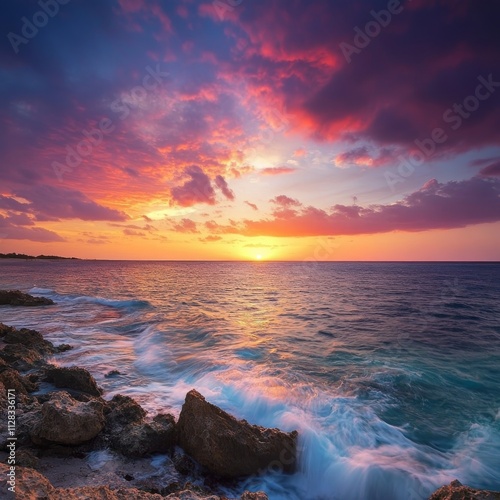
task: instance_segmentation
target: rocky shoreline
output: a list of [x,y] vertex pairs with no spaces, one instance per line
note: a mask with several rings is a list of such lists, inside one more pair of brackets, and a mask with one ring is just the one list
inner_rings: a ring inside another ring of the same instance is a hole
[[[14,392],[16,401],[15,452],[15,498],[32,499],[171,499],[194,500],[200,499],[225,500],[222,488],[242,478],[277,470],[291,474],[296,470],[298,433],[260,427],[235,418],[209,402],[194,389],[188,392],[178,420],[168,413],[160,413],[151,418],[133,398],[117,394],[109,402],[102,397],[103,391],[88,371],[79,367],[59,367],[49,364],[46,358],[72,348],[66,344],[55,346],[35,330],[14,328],[0,323],[0,417],[5,424],[8,420],[8,412]],[[109,451],[129,462],[131,471],[149,468],[144,458],[157,454],[166,455],[173,468],[170,477],[134,477],[133,471],[107,475],[100,471],[97,475],[103,484],[94,483],[91,474],[74,487],[54,486],[40,471],[58,460],[62,460],[61,469],[71,470],[71,459],[79,463],[89,454]],[[451,485],[442,487],[432,495],[431,500],[462,499],[500,499],[500,493],[472,490],[455,481]],[[0,426],[0,449],[5,452],[7,464],[0,464],[0,497],[8,498],[12,443],[7,425]],[[0,304],[20,306],[50,306],[54,302],[15,291],[0,291]],[[263,492],[244,491],[240,500],[265,500],[268,496]],[[39,390],[42,383],[52,388],[48,392]]]

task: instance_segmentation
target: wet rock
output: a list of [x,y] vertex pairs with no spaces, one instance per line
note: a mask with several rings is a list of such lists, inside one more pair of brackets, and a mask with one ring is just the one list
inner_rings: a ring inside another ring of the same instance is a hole
[[276,429],[268,429],[250,424],[243,420],[239,421],[216,406],[207,402],[203,396],[193,389],[187,395],[177,424],[179,445],[190,455],[212,473],[218,476],[228,478],[256,474],[269,469],[291,472],[295,471],[297,431],[286,433]]
[[7,344],[0,352],[0,358],[14,368],[24,371],[30,369],[43,363],[43,355],[36,351],[20,344]]
[[16,451],[16,465],[24,467],[29,467],[34,469],[38,468],[39,464],[39,460],[37,456],[35,456],[33,452],[28,449],[24,448]]
[[21,394],[26,394],[35,390],[37,385],[30,381],[29,377],[21,376],[18,371],[11,368],[7,368],[0,371],[0,380],[6,389],[13,389],[16,391],[16,395]]
[[196,465],[194,461],[187,455],[183,453],[176,453],[172,459],[175,469],[181,474],[186,476],[195,474],[196,469]]
[[0,290],[0,305],[23,306],[35,306],[54,305],[55,303],[50,299],[43,297],[36,297],[22,292],[18,290]]
[[61,344],[57,346],[55,348],[57,352],[62,353],[60,352],[65,352],[69,350],[73,349],[73,346],[72,346],[68,344]]
[[448,485],[442,487],[432,494],[429,500],[500,500],[500,492],[495,492],[491,491],[474,489],[467,486],[462,485],[458,480],[454,480]]
[[1,324],[0,325],[0,336],[5,344],[20,344],[26,347],[34,350],[41,354],[53,354],[56,350],[53,344],[49,341],[45,340],[42,334],[35,330],[25,328],[19,329]]
[[[111,489],[107,486],[103,486],[70,488],[56,488],[41,474],[33,469],[22,467],[16,467],[16,498],[27,500],[80,500],[84,499],[91,500],[164,500],[162,496],[141,491],[134,488],[127,488]],[[0,464],[0,498],[11,498],[12,494],[7,489],[7,474],[9,470],[8,466],[4,464]]]
[[174,446],[176,441],[175,424],[175,420],[172,415],[164,414],[160,414],[155,416],[152,422],[133,423],[123,427],[121,431],[112,433],[110,437],[110,446],[117,451],[127,456],[138,457],[156,453],[165,453],[171,450]]
[[121,372],[117,370],[111,370],[104,376],[108,378],[114,377],[122,374],[121,373]]
[[45,380],[54,384],[56,387],[70,389],[83,392],[95,396],[99,396],[104,392],[97,385],[96,381],[88,371],[79,367],[57,367],[50,365],[45,372]]
[[87,402],[78,402],[65,392],[52,393],[50,400],[44,403],[41,408],[41,417],[35,425],[31,433],[31,438],[35,444],[44,445],[52,443],[66,445],[78,445],[94,438],[104,427],[105,421],[103,411],[103,405],[100,401],[94,400]]
[[250,492],[246,491],[241,495],[241,500],[268,500],[268,495],[263,492]]
[[146,415],[145,410],[132,398],[118,394],[113,397],[111,401],[108,402],[106,410],[106,423],[107,429],[111,432],[115,431],[122,432],[121,427],[135,423],[141,423]]

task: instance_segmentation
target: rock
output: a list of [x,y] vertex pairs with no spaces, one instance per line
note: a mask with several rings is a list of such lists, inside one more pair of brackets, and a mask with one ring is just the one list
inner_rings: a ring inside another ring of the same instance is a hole
[[0,305],[23,306],[33,306],[54,305],[55,303],[50,299],[43,297],[36,297],[22,292],[18,290],[0,290]]
[[106,414],[106,423],[107,429],[111,432],[115,431],[122,432],[121,426],[124,426],[135,423],[141,423],[146,415],[145,410],[132,398],[118,394],[113,397],[111,401],[109,401],[105,410]]
[[104,392],[97,385],[96,381],[88,371],[79,367],[57,367],[50,365],[45,372],[46,375],[45,380],[54,384],[56,387],[70,389],[80,391],[95,396],[99,396]]
[[41,417],[35,425],[31,433],[31,438],[35,444],[43,445],[52,443],[66,445],[78,445],[93,439],[104,427],[105,421],[103,411],[103,405],[100,401],[94,400],[87,402],[78,402],[65,392],[56,392],[51,395],[51,399],[43,404],[41,408]]
[[28,449],[24,448],[25,449],[20,449],[16,451],[16,465],[24,467],[29,467],[34,469],[38,468],[39,463],[39,459]]
[[19,371],[9,368],[0,371],[0,380],[5,388],[12,389],[16,390],[16,394],[27,394],[28,392],[32,392],[36,389],[36,385],[30,381],[28,377],[22,376],[17,372]]
[[172,415],[164,414],[159,414],[149,423],[133,423],[123,427],[121,432],[113,432],[110,438],[110,446],[117,451],[127,456],[138,457],[156,453],[165,453],[171,450],[175,446],[176,436],[175,420]]
[[[113,490],[106,486],[102,486],[70,488],[56,488],[41,474],[33,469],[22,467],[16,467],[16,481],[15,486],[16,498],[27,500],[80,500],[84,499],[91,500],[164,500],[161,495],[143,492],[134,488],[122,488]],[[0,498],[13,498],[12,494],[7,490],[8,485],[7,482],[9,467],[4,464],[0,464]]]
[[291,472],[295,471],[297,431],[286,433],[276,429],[269,429],[248,424],[245,420],[239,421],[216,406],[207,402],[204,397],[195,390],[191,390],[187,395],[177,424],[179,445],[189,454],[212,473],[220,477],[231,478],[255,474],[263,472],[269,468],[286,472]]
[[[112,489],[107,486],[89,486],[73,488],[55,488],[45,476],[33,469],[20,466],[16,467],[15,497],[24,500],[122,500],[162,500],[166,498],[172,500],[223,500],[217,495],[207,495],[189,490],[185,490],[173,493],[165,497],[159,494],[142,491],[135,488],[124,488]],[[7,490],[9,466],[0,463],[0,498],[13,498],[12,494]],[[245,497],[246,491],[240,500],[267,500],[267,496],[261,493],[256,497]]]
[[121,372],[117,370],[111,370],[104,376],[107,378],[113,377],[119,375],[121,375]]
[[495,492],[491,491],[474,489],[467,486],[462,485],[458,480],[454,480],[448,485],[442,487],[432,494],[429,500],[500,500],[500,492]]
[[0,352],[0,358],[16,369],[22,370],[26,370],[30,369],[34,366],[43,363],[43,355],[32,349],[20,344],[8,344]]
[[72,346],[68,344],[61,344],[55,347],[55,348],[57,352],[62,353],[60,352],[65,352],[69,350],[73,349],[73,346]]
[[250,492],[246,491],[241,495],[241,500],[268,500],[268,496],[264,492],[258,491],[260,492]]
[[35,330],[25,328],[19,329],[0,324],[0,336],[5,344],[21,344],[28,348],[32,349],[41,354],[51,354],[57,351],[56,349],[50,341],[45,340],[42,334]]
[[186,476],[194,474],[197,466],[193,460],[187,455],[183,453],[176,453],[172,459],[175,469],[181,474]]

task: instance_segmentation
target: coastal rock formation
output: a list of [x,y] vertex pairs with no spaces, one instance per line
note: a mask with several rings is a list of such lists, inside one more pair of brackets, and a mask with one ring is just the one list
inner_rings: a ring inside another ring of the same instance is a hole
[[467,486],[462,485],[458,480],[454,480],[448,485],[442,487],[435,491],[428,500],[500,500],[500,492],[495,492],[491,491],[474,489]]
[[297,431],[286,433],[276,429],[268,429],[250,424],[236,419],[216,406],[206,401],[204,397],[195,390],[191,390],[186,396],[177,426],[179,445],[196,460],[214,474],[221,477],[231,478],[264,472],[268,469],[290,472],[295,471]]
[[25,376],[21,376],[18,371],[11,368],[4,368],[0,367],[0,381],[4,387],[15,390],[17,394],[26,394],[35,390],[36,386],[29,378]]
[[0,290],[0,305],[23,306],[35,306],[54,305],[55,303],[50,299],[43,297],[36,297],[22,292],[18,290]]
[[45,340],[41,334],[35,330],[27,329],[26,328],[18,329],[0,323],[0,338],[5,345],[0,352],[0,358],[9,364],[13,368],[21,370],[28,370],[36,366],[44,364],[44,356],[55,353],[61,351],[49,341]]
[[176,426],[174,416],[167,414],[159,414],[150,422],[145,422],[146,413],[142,407],[130,397],[117,395],[107,404],[105,411],[106,415],[106,431],[111,448],[127,456],[143,456],[154,453],[164,453],[172,449],[176,442]]
[[58,392],[51,395],[51,399],[42,405],[40,418],[34,426],[31,434],[31,438],[35,444],[41,445],[54,443],[65,445],[77,445],[93,439],[104,427],[105,421],[103,411],[103,405],[100,401],[94,400],[87,402],[78,402],[65,392]]
[[165,453],[172,449],[175,445],[176,440],[175,429],[175,420],[173,416],[168,414],[159,414],[149,423],[145,422],[139,423],[135,423],[125,426],[121,432],[114,432],[110,438],[110,444],[112,448],[126,456],[139,457],[154,453]]
[[72,367],[57,367],[50,365],[45,372],[45,380],[54,384],[56,387],[75,390],[99,397],[104,392],[97,385],[96,381],[88,371],[82,368],[74,366]]
[[[33,469],[22,467],[16,467],[15,493],[17,498],[25,500],[79,500],[83,499],[92,500],[162,500],[166,498],[172,500],[221,500],[221,497],[214,495],[204,495],[188,490],[173,493],[165,497],[159,494],[145,492],[134,488],[126,488],[112,489],[107,486],[89,486],[74,488],[56,488],[40,473]],[[13,494],[8,491],[9,466],[0,463],[0,498],[8,498]],[[267,495],[261,492],[255,493],[246,492],[241,496],[241,500],[267,500]]]

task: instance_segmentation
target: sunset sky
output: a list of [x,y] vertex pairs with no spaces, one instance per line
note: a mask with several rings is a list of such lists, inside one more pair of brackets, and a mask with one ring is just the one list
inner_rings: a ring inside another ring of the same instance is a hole
[[0,251],[110,259],[289,260],[499,260],[500,253],[500,3],[496,1],[448,0],[371,1],[341,0],[40,0],[9,0],[2,6],[0,60]]

